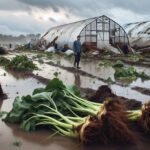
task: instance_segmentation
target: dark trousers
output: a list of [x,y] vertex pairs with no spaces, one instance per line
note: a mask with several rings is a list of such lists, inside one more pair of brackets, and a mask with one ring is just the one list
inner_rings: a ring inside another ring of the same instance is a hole
[[77,67],[75,66],[79,67],[80,59],[80,53],[79,53],[75,55],[74,66]]

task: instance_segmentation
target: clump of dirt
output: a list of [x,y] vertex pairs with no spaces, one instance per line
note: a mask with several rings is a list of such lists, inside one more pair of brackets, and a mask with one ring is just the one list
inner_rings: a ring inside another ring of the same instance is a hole
[[126,109],[123,103],[119,100],[115,98],[114,99],[110,99],[104,102],[104,104],[102,108],[97,115],[98,116],[92,117],[93,116],[88,116],[85,122],[79,127],[80,139],[82,142],[82,143],[90,145],[102,143],[101,144],[107,145],[112,144],[133,144],[135,143],[135,139],[134,134],[130,129],[127,123]]
[[150,89],[146,88],[138,87],[134,87],[131,89],[133,89],[143,94],[150,95]]
[[130,110],[134,109],[138,109],[141,108],[142,103],[133,99],[127,99],[127,98],[115,95],[110,88],[106,85],[103,85],[99,87],[97,91],[90,96],[88,96],[88,99],[95,102],[99,102],[101,103],[105,101],[106,99],[111,98],[116,98],[121,100],[119,101],[121,101],[126,105],[127,109],[132,109]]
[[0,83],[0,96],[3,95],[3,91]]
[[103,86],[100,86],[96,92],[95,91],[94,95],[92,95],[89,99],[96,102],[103,102],[106,98],[110,97],[114,97],[116,95],[114,94],[113,94],[111,89],[106,85],[101,85]]
[[7,54],[6,50],[4,49],[6,48],[0,47],[0,55],[2,55]]
[[7,96],[3,91],[2,86],[1,88],[1,83],[0,86],[0,100],[6,99],[7,97]]

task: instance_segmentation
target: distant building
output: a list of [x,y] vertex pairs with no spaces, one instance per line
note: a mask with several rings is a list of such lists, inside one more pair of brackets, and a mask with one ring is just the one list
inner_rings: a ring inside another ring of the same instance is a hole
[[41,40],[46,40],[46,43],[53,41],[57,36],[58,38],[56,42],[57,42],[59,48],[63,47],[67,44],[71,49],[73,47],[73,43],[77,36],[80,35],[82,45],[83,44],[92,45],[93,47],[101,49],[105,47],[106,45],[110,45],[117,48],[119,47],[121,49],[123,45],[128,45],[129,43],[128,36],[124,29],[117,23],[108,17],[103,15],[103,16],[91,18],[84,20],[63,25],[50,28],[46,33],[41,36]]

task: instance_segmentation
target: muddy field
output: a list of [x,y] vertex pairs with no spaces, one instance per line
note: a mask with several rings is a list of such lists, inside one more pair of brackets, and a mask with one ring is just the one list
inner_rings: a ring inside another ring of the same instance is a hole
[[[70,57],[62,55],[49,55],[49,57],[45,54],[40,54],[36,52],[25,52],[21,53],[17,52],[12,52],[3,56],[5,57],[11,59],[17,55],[26,55],[37,65],[39,69],[35,71],[28,73],[20,73],[12,71],[7,71],[0,65],[0,83],[2,87],[3,92],[8,96],[4,100],[0,100],[0,111],[10,111],[15,97],[20,96],[31,94],[34,89],[40,87],[44,87],[49,80],[55,77],[57,71],[57,77],[63,81],[66,85],[70,85],[75,84],[81,92],[81,95],[87,98],[93,94],[100,86],[104,85],[108,85],[111,89],[114,94],[125,98],[129,100],[136,100],[136,103],[144,103],[150,101],[150,80],[142,80],[140,77],[133,81],[119,81],[115,80],[114,75],[115,69],[110,65],[99,65],[100,58],[81,58],[81,69],[79,70],[73,68],[73,57]],[[0,150],[28,150],[26,149],[47,150],[49,149],[54,150],[85,150],[102,149],[106,150],[117,149],[129,149],[148,150],[150,146],[150,142],[149,137],[140,135],[138,141],[136,145],[132,147],[100,146],[94,148],[92,147],[85,147],[81,145],[78,141],[60,136],[54,136],[46,130],[41,130],[36,132],[28,133],[22,131],[17,125],[7,124],[1,121],[0,122]],[[125,60],[125,65],[129,66],[133,66],[137,71],[143,72],[149,76],[150,76],[150,58],[145,58],[141,63],[137,62],[127,61]],[[117,57],[112,59],[108,58],[111,64],[118,59],[125,59]]]

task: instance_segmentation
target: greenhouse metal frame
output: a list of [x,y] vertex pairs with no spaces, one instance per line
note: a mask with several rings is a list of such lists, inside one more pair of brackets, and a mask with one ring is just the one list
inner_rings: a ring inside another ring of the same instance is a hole
[[77,36],[80,35],[82,44],[87,43],[89,43],[98,48],[101,48],[108,44],[113,45],[111,46],[122,48],[123,45],[129,45],[129,41],[128,36],[124,29],[117,23],[115,21],[104,15],[103,16],[91,18],[84,20],[63,25],[51,28],[44,34],[41,38],[49,42],[53,41],[57,36],[57,41],[56,41],[60,49],[61,48],[66,44],[72,49],[73,47],[73,43],[76,39]]

